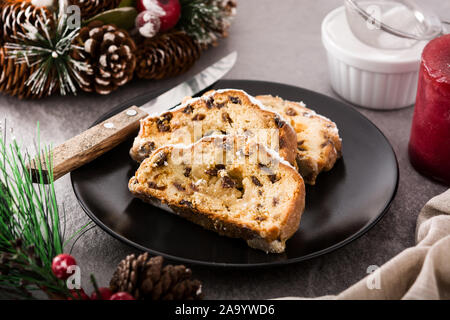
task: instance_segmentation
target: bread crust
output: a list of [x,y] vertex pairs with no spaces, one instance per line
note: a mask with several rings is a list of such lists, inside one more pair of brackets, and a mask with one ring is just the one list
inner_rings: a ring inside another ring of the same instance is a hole
[[[198,113],[199,109],[204,114],[210,113],[212,108],[208,106],[209,99],[216,101],[227,101],[232,98],[237,98],[240,102],[241,108],[245,108],[254,115],[253,116],[263,120],[267,127],[255,128],[252,129],[279,129],[279,151],[280,156],[293,165],[295,165],[296,159],[296,149],[297,139],[295,131],[285,119],[275,112],[263,108],[252,101],[252,97],[241,91],[235,90],[226,90],[221,92],[212,91],[200,98],[185,101],[185,105],[191,105]],[[145,148],[149,143],[154,142],[154,137],[158,135],[164,138],[166,141],[170,139],[171,131],[163,132],[157,132],[155,124],[160,117],[158,116],[150,116],[141,120],[139,133],[135,140],[133,146],[130,151],[130,155],[136,162],[141,162],[153,152],[154,150],[163,145],[154,145],[153,148]],[[185,107],[181,106],[174,111],[163,113],[175,121],[188,116],[183,112]],[[196,141],[183,141],[182,144],[189,144]]]
[[[317,135],[322,135],[322,139],[318,148],[320,148],[320,157],[314,157],[310,155],[308,151],[297,149],[300,147],[295,145],[296,153],[296,165],[305,182],[311,185],[315,185],[317,177],[321,172],[331,170],[334,166],[336,162],[342,155],[342,141],[338,133],[336,125],[330,120],[317,114],[312,110],[307,108],[304,104],[285,100],[279,97],[275,97],[270,95],[260,95],[255,98],[261,101],[264,105],[277,111],[290,122],[296,132],[297,144],[309,138],[307,134],[303,134],[304,123],[310,121],[321,124],[320,130],[316,130]],[[301,117],[302,123],[296,126],[298,121],[295,117]],[[295,110],[291,113],[286,111]],[[303,114],[308,116],[302,116]]]
[[[206,229],[219,233],[221,235],[236,238],[241,238],[247,240],[248,245],[254,248],[274,253],[280,253],[284,251],[285,243],[298,229],[303,211],[305,206],[305,186],[302,178],[293,167],[282,162],[279,163],[280,169],[286,172],[295,179],[296,187],[289,200],[289,203],[283,213],[278,224],[262,229],[250,223],[247,224],[227,215],[219,215],[211,211],[194,207],[185,202],[182,204],[167,197],[164,191],[149,188],[146,181],[139,181],[140,178],[139,171],[146,166],[151,168],[157,154],[162,151],[171,153],[175,147],[173,146],[166,146],[160,148],[142,163],[135,176],[130,179],[129,184],[129,190],[137,197],[148,203],[159,206],[164,205],[164,209],[199,225]],[[215,138],[205,138],[196,143],[206,142],[204,140],[212,140]],[[191,145],[191,150],[195,145]]]

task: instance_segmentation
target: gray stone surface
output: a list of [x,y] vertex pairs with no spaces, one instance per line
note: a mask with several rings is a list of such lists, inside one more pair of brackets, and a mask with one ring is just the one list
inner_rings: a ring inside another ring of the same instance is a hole
[[[116,105],[141,93],[173,85],[230,51],[235,50],[239,51],[239,61],[226,78],[267,80],[300,86],[336,97],[329,85],[325,54],[320,37],[320,25],[327,12],[344,2],[336,0],[285,0],[281,1],[261,0],[240,0],[238,14],[229,36],[219,47],[207,51],[191,72],[179,78],[158,82],[143,82],[135,81],[124,88],[106,97],[87,95],[66,98],[56,97],[38,101],[20,101],[13,97],[0,96],[0,118],[5,118],[14,129],[15,136],[31,149],[39,120],[42,141],[56,145],[86,129],[96,118]],[[444,191],[445,187],[423,178],[412,169],[407,158],[407,145],[413,108],[397,111],[379,112],[359,109],[383,131],[394,147],[400,166],[400,184],[397,196],[385,218],[365,235],[343,248],[319,258],[299,264],[278,268],[240,271],[194,267],[194,275],[203,281],[206,297],[210,299],[262,299],[293,295],[311,297],[337,293],[364,277],[368,266],[382,264],[407,247],[414,245],[414,235],[416,218],[421,207],[432,197]],[[107,284],[115,266],[124,256],[135,250],[114,239],[96,227],[75,244],[73,252],[82,267],[84,285],[89,288],[88,277],[91,272],[96,274],[100,284]],[[65,206],[68,217],[68,231],[74,230],[89,221],[76,200],[67,175],[56,183],[58,197]],[[440,1],[431,1],[438,6]]]

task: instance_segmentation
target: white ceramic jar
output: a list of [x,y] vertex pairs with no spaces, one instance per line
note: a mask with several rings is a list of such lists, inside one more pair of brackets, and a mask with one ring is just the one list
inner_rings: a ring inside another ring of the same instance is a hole
[[322,24],[322,41],[327,53],[332,87],[342,98],[356,105],[374,109],[395,109],[410,106],[415,102],[421,54],[427,42],[420,42],[409,49],[381,49],[372,47],[363,43],[354,36],[348,24],[344,7],[339,7],[328,14]]

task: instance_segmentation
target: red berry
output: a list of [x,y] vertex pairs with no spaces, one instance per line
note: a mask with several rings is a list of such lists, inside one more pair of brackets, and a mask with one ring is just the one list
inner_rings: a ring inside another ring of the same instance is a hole
[[160,21],[159,17],[154,15],[149,11],[144,11],[140,13],[139,14],[136,19],[136,26],[139,30],[140,34],[145,37],[150,38],[154,36],[159,32],[160,28]]
[[70,290],[72,297],[69,296],[67,299],[70,300],[90,300],[89,296],[85,293],[84,289],[80,288],[82,289],[74,289]]
[[110,298],[110,300],[135,300],[133,296],[130,294],[126,292],[120,292],[113,294]]
[[54,274],[58,279],[65,280],[70,277],[71,273],[68,273],[68,270],[69,266],[76,265],[76,261],[75,260],[71,255],[65,254],[61,254],[53,258],[52,265],[52,270]]
[[181,6],[179,0],[137,0],[137,8],[139,12],[147,11],[149,15],[159,17],[160,22],[160,26],[159,31],[166,31],[173,28],[178,22],[180,18],[181,14]]
[[159,3],[165,12],[165,15],[161,16],[160,19],[161,23],[160,30],[161,32],[166,31],[173,28],[178,22],[180,18],[181,14],[181,6],[179,0],[158,0]]
[[113,292],[108,288],[102,287],[104,288],[99,288],[98,290],[100,294],[100,297],[98,297],[98,294],[95,290],[91,295],[91,300],[109,300],[113,294]]

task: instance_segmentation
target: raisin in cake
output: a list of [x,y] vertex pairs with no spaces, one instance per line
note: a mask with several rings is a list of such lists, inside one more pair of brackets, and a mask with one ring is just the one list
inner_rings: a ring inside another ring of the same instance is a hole
[[130,154],[133,159],[140,162],[150,155],[152,151],[167,144],[191,144],[206,136],[213,134],[219,134],[246,135],[276,151],[286,160],[295,165],[296,149],[296,135],[294,129],[284,121],[280,115],[267,109],[257,100],[240,90],[219,90],[210,92],[199,98],[189,99],[175,109],[158,116],[150,116],[141,121],[140,131],[134,142]]
[[342,145],[336,124],[330,120],[309,109],[302,103],[298,103],[284,100],[278,97],[274,97],[269,95],[255,97],[266,106],[278,112],[289,122],[296,132],[297,136],[297,147],[296,164],[306,183],[314,185],[318,174],[323,171],[328,171],[332,169],[337,159],[341,157]]
[[166,209],[219,234],[235,238],[244,238],[249,246],[269,252],[279,253],[284,251],[286,242],[298,229],[305,202],[305,188],[303,180],[297,170],[271,150],[244,137],[228,136],[212,136],[206,137],[191,145],[167,145],[156,150],[142,162],[134,177],[129,180],[129,189],[136,196],[157,206],[165,205]]

